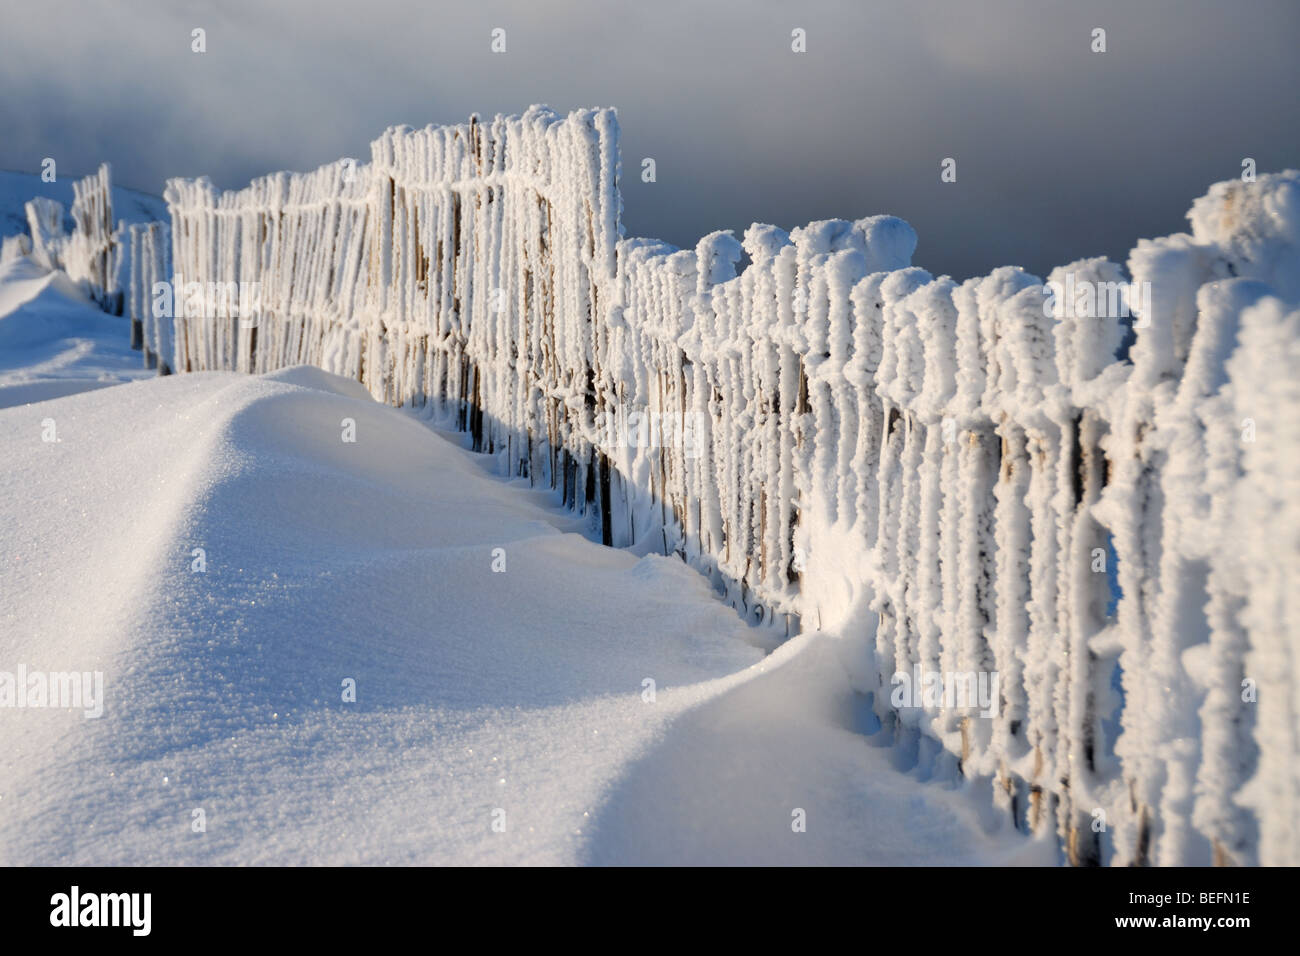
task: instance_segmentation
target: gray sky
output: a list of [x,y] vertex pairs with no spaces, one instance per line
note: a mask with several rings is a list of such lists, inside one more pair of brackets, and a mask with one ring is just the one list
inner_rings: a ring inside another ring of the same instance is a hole
[[[528,0],[524,2],[416,0],[43,0],[30,4],[6,3],[0,22],[0,167],[34,172],[51,155],[65,176],[111,160],[117,183],[157,193],[167,177],[208,175],[224,188],[276,169],[309,169],[342,156],[369,157],[369,142],[388,125],[444,123],[547,103],[557,109],[613,105],[623,126],[625,231],[689,246],[708,231],[763,221],[790,228],[814,219],[892,213],[910,220],[920,236],[916,264],[962,278],[1011,262],[1039,273],[1085,254],[1123,258],[1135,239],[1180,231],[1190,202],[1214,181],[1239,175],[1243,157],[1254,157],[1261,172],[1300,166],[1300,4],[1293,0],[803,0],[641,0]],[[507,53],[489,52],[493,27],[507,29]],[[1092,28],[1107,29],[1107,53],[1090,52]],[[940,162],[957,159],[957,183],[940,183]],[[656,159],[658,182],[640,182],[640,161]],[[207,31],[207,53],[191,53],[191,29]],[[807,53],[791,52],[791,29],[807,31]]]

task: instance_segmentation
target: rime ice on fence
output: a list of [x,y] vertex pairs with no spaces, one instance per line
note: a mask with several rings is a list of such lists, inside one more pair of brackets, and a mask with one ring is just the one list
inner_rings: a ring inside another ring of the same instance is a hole
[[[1224,673],[1223,683],[1250,681],[1258,695],[1258,714],[1242,722],[1240,696],[1227,702],[1238,725],[1221,722],[1215,730],[1220,762],[1230,768],[1229,782],[1240,779],[1244,762],[1239,751],[1230,750],[1242,735],[1240,723],[1253,728],[1259,759],[1243,793],[1235,799],[1258,816],[1260,862],[1271,865],[1295,865],[1300,858],[1300,711],[1296,700],[1300,681],[1300,590],[1294,577],[1300,554],[1300,485],[1295,464],[1300,460],[1300,388],[1295,373],[1300,356],[1300,310],[1275,298],[1266,298],[1241,313],[1240,346],[1229,362],[1233,411],[1231,426],[1255,429],[1254,440],[1242,445],[1243,478],[1236,490],[1230,539],[1242,541],[1237,596],[1242,605],[1239,626],[1249,638],[1244,668],[1239,666],[1240,630],[1230,630],[1220,654],[1211,656],[1210,663]],[[1235,826],[1226,835],[1242,833],[1232,805],[1214,805],[1215,792],[1205,788],[1208,812]]]
[[170,227],[165,223],[132,224],[128,230],[130,274],[127,305],[132,324],[131,347],[141,349],[146,367],[158,369],[160,374],[169,374],[175,362],[175,345],[173,331],[174,296],[166,294],[172,280]]
[[116,314],[122,313],[122,292],[119,279],[122,262],[119,230],[115,229],[112,220],[111,183],[109,166],[103,163],[97,172],[73,183],[74,201],[71,212],[74,228],[71,234],[63,233],[64,209],[60,202],[39,196],[25,204],[30,235],[29,254],[36,263],[48,269],[60,269],[79,282],[88,295],[106,311]]
[[[960,283],[909,266],[916,234],[894,217],[816,222],[788,234],[770,225],[704,237],[692,251],[621,236],[617,124],[609,109],[560,116],[536,106],[522,116],[428,130],[391,129],[373,144],[370,164],[337,163],[303,175],[276,174],[220,195],[206,181],[169,183],[175,281],[258,286],[256,315],[233,315],[227,300],[175,320],[175,368],[263,371],[305,361],[363,381],[377,399],[446,414],[506,471],[554,487],[606,542],[674,552],[703,572],[750,620],[836,629],[876,626],[856,665],[882,719],[934,768],[993,779],[995,800],[1023,829],[1055,833],[1072,863],[1300,862],[1297,570],[1297,393],[1300,179],[1294,172],[1215,187],[1192,208],[1193,233],[1139,243],[1125,270],[1101,258],[1072,263],[1042,281],[1014,267]],[[896,673],[998,673],[991,714],[939,698],[896,709],[890,699]],[[1054,289],[1090,289],[1091,299],[1050,295]],[[132,281],[141,288],[161,267],[152,264]]]
[[32,260],[46,269],[63,269],[63,254],[67,241],[63,226],[64,208],[60,202],[44,197],[37,197],[25,203],[25,211],[28,223]]
[[71,210],[74,228],[64,255],[64,268],[72,279],[84,282],[95,300],[107,311],[117,314],[122,312],[122,297],[119,286],[120,248],[112,217],[110,167],[103,163],[95,173],[74,183],[74,200]]
[[30,236],[23,234],[18,234],[0,239],[0,264],[23,257],[31,256],[33,251]]

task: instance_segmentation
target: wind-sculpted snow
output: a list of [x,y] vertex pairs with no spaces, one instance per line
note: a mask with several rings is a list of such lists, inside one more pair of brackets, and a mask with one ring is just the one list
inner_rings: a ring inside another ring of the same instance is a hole
[[[816,222],[788,233],[769,225],[705,236],[692,251],[621,236],[617,123],[610,109],[560,116],[536,106],[522,116],[419,131],[391,129],[373,144],[370,164],[342,161],[304,175],[277,174],[220,195],[204,180],[168,184],[176,282],[257,284],[261,291],[255,316],[222,308],[176,320],[172,368],[264,371],[304,361],[361,381],[375,398],[448,416],[506,471],[557,489],[609,544],[677,554],[706,575],[748,619],[790,632],[813,626],[841,634],[846,663],[886,724],[936,770],[992,780],[996,803],[1028,831],[1056,831],[1071,862],[1300,863],[1300,673],[1295,571],[1300,561],[1296,486],[1300,175],[1292,171],[1214,187],[1192,207],[1192,233],[1138,242],[1125,268],[1102,259],[1079,260],[1040,279],[1011,266],[959,283],[910,266],[916,234],[896,217]],[[997,676],[991,708],[923,695],[898,703],[898,675]]]
[[[1051,864],[1054,850],[999,825],[982,796],[894,772],[891,749],[867,744],[875,722],[848,685],[829,635],[806,633],[768,655],[753,642],[762,636],[715,599],[705,579],[674,558],[599,547],[546,491],[490,475],[491,462],[411,416],[374,402],[358,383],[304,365],[259,376],[216,373],[171,376],[0,410],[0,551],[0,683],[24,665],[28,673],[100,673],[94,717],[72,707],[0,707],[0,865],[89,865],[734,863],[793,864]],[[339,441],[344,418],[354,423],[356,442]],[[792,809],[807,815],[807,832],[792,830]],[[39,439],[47,420],[57,425],[58,442]]]
[[129,347],[122,318],[102,312],[64,272],[46,270],[28,258],[22,257],[0,264],[0,410],[129,381],[149,374]]

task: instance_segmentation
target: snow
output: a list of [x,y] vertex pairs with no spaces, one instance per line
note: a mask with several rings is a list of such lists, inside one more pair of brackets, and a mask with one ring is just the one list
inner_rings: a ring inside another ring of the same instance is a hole
[[[403,476],[367,462],[366,488],[399,499],[414,517],[400,525],[331,496],[354,480],[348,445],[316,448],[310,402],[290,387],[403,407],[468,435],[493,472],[554,493],[575,515],[542,523],[614,545],[657,586],[671,554],[702,575],[690,587],[739,611],[751,649],[797,635],[766,662],[780,694],[813,711],[850,700],[849,733],[876,720],[913,777],[983,794],[981,819],[996,833],[1013,824],[1075,863],[1162,864],[1293,862],[1300,858],[1295,592],[1295,353],[1300,292],[1300,172],[1215,185],[1190,208],[1191,232],[1138,240],[1125,265],[1084,258],[1039,278],[1010,265],[961,283],[910,265],[917,238],[908,224],[888,216],[710,233],[687,251],[622,234],[617,120],[612,110],[555,111],[535,106],[523,115],[422,130],[392,127],[373,143],[368,165],[341,160],[306,174],[277,173],[222,194],[206,180],[168,182],[171,229],[133,226],[130,307],[152,352],[177,371],[275,372],[305,362],[343,379],[294,370],[229,388],[236,415],[232,443],[190,454],[203,486],[188,496],[247,534],[265,528],[329,557],[332,539],[305,516],[329,513],[350,554],[380,552],[364,570],[335,555],[366,588],[340,607],[299,580],[304,618],[330,633],[316,606],[359,628],[369,594],[390,614],[418,609],[401,634],[437,621],[468,628],[470,608],[490,619],[503,661],[526,657],[544,679],[553,661],[528,658],[504,613],[536,604],[455,583],[467,606],[443,607],[431,584],[381,547],[385,534],[418,556],[452,533]],[[620,791],[610,780],[636,774],[622,748],[601,751],[622,767],[592,789],[625,811],[568,859],[606,859],[628,849],[745,855],[739,843],[660,808],[696,805],[695,780],[709,778],[747,808],[725,835],[766,827],[782,781],[747,777],[752,727],[766,728],[764,756],[808,774],[807,799],[840,805],[828,776],[854,780],[850,738],[819,733],[806,751],[745,690],[758,679],[734,660],[680,676],[693,695],[691,740],[647,758],[655,782]],[[152,281],[169,273],[172,252],[177,281],[258,285],[260,314],[247,325],[224,307],[156,323],[145,310]],[[927,698],[913,708],[889,699],[894,673],[994,676],[1002,697],[987,715]],[[608,426],[644,414],[675,423],[692,441],[629,442]],[[615,725],[576,663],[554,651],[576,675],[575,693],[609,743]],[[208,492],[253,475],[253,524]],[[211,614],[151,608],[174,644]],[[580,584],[542,579],[539,594],[575,596],[572,606],[606,608]],[[222,622],[271,613],[205,595]],[[303,495],[273,476],[280,443],[313,462],[283,461]],[[633,630],[629,649],[664,668],[650,649],[672,641]],[[31,206],[38,259],[52,210]],[[553,569],[606,565],[566,549]],[[548,710],[525,728],[552,750]],[[179,407],[186,385],[148,386]],[[265,577],[277,564],[255,553],[245,563]],[[810,669],[822,675],[816,693],[799,690]],[[761,852],[803,854],[811,840]],[[229,549],[246,541],[203,526]],[[533,549],[533,534],[494,531]],[[833,648],[843,670],[819,670]],[[871,780],[876,795],[900,782]]]
[[[1057,858],[1051,842],[1008,838],[992,811],[988,789],[974,784],[959,791],[911,766],[908,756],[884,745],[889,735],[862,737],[880,726],[862,697],[850,689],[835,637],[811,632],[792,640],[769,658],[760,675],[688,712],[672,727],[671,746],[659,746],[634,766],[613,792],[583,861],[607,865],[631,859],[654,865],[837,865],[922,866],[1051,865]],[[790,820],[794,807],[806,812],[807,832],[772,832],[770,821]],[[685,827],[689,840],[673,839]]]
[[102,312],[64,273],[45,270],[26,257],[0,264],[0,408],[34,402],[157,374],[144,368],[141,354],[129,348],[129,320]]
[[[75,186],[86,195],[86,185],[68,180],[46,183],[37,175],[0,171],[0,222],[23,231],[5,239],[6,256],[0,256],[0,407],[24,404],[150,376],[141,353],[130,349],[130,321],[104,313],[88,294],[91,286],[58,269],[53,269],[42,240],[32,245],[29,227],[58,238],[58,253],[68,252],[80,268],[88,265],[93,255],[87,240],[79,236],[70,217],[61,218],[57,204],[73,205]],[[111,189],[115,216],[126,223],[140,223],[167,214],[161,198],[115,187]],[[107,173],[90,178],[96,189],[102,190]]]
[[[373,402],[361,385],[298,366],[265,376],[211,373],[164,377],[0,411],[0,548],[8,556],[0,579],[1,661],[46,671],[102,671],[104,716],[88,720],[79,711],[0,708],[0,862],[8,864],[763,862],[1051,862],[1055,853],[983,818],[977,796],[899,773],[869,736],[826,637],[808,634],[765,660],[750,629],[680,560],[593,545],[551,495],[491,476],[491,461],[411,415]],[[808,814],[807,834],[790,829],[795,807]],[[343,679],[356,679],[356,703],[341,700]],[[205,811],[206,833],[191,832],[195,808]],[[343,420],[354,420],[356,443],[341,441]],[[206,571],[192,571],[195,548],[205,549]],[[643,701],[645,678],[657,682],[654,703]],[[58,442],[40,440],[47,420],[57,427]],[[491,829],[497,808],[505,810],[505,833]],[[505,573],[492,571],[496,548],[504,549]]]

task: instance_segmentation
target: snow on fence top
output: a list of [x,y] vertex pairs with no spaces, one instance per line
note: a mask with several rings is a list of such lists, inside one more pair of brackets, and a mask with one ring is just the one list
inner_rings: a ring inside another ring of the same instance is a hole
[[[909,266],[916,235],[895,217],[817,222],[789,233],[768,225],[708,235],[691,251],[621,235],[617,125],[612,109],[560,115],[536,106],[521,116],[426,130],[391,129],[373,144],[370,164],[342,161],[306,174],[276,174],[223,194],[205,180],[168,183],[177,303],[157,348],[174,328],[173,368],[263,371],[304,361],[361,380],[380,400],[447,413],[508,471],[557,488],[609,543],[675,552],[705,573],[751,620],[837,629],[881,719],[931,763],[993,781],[994,801],[1027,831],[1055,831],[1072,863],[1300,863],[1300,619],[1295,572],[1300,562],[1300,388],[1292,374],[1300,355],[1300,173],[1217,185],[1191,209],[1193,232],[1138,243],[1124,269],[1101,258],[1071,263],[1042,280],[1010,266],[961,283]],[[964,676],[990,692],[981,704],[937,692]],[[166,273],[162,249],[134,279]],[[144,309],[153,285],[142,285],[131,300]]]

